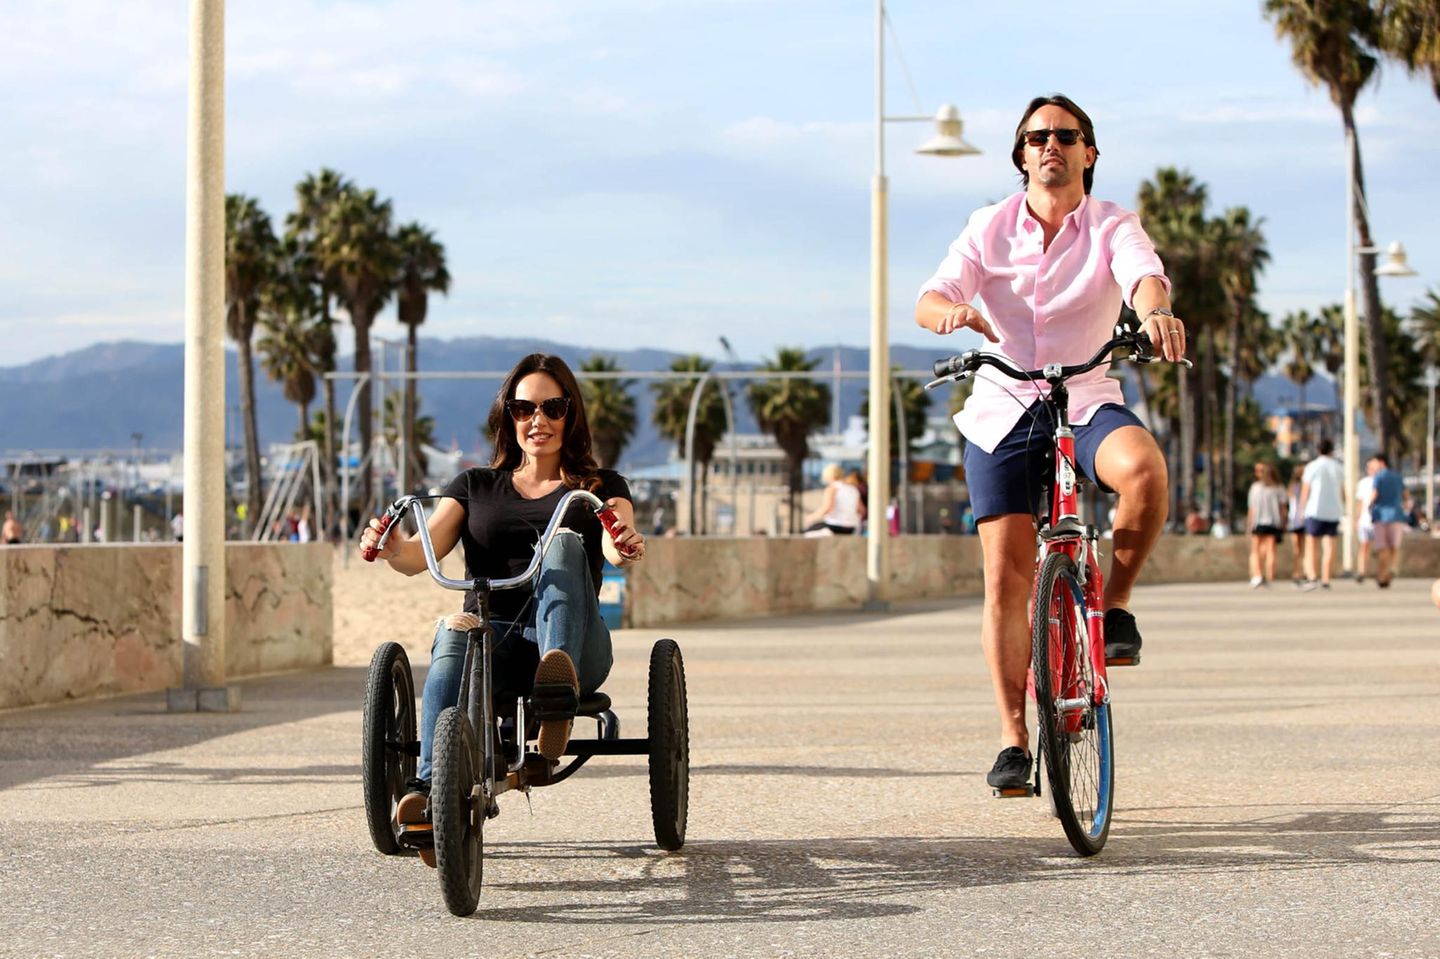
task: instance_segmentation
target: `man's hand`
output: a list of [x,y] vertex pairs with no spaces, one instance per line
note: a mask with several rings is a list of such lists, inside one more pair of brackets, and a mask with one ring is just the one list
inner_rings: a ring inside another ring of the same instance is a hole
[[1179,318],[1152,311],[1145,318],[1141,324],[1141,331],[1148,335],[1155,349],[1156,354],[1171,362],[1178,362],[1184,358],[1186,353],[1187,340],[1184,322]]
[[961,329],[971,329],[981,334],[991,342],[1000,342],[989,322],[978,310],[967,304],[954,304],[937,320],[934,330],[937,334],[949,334]]

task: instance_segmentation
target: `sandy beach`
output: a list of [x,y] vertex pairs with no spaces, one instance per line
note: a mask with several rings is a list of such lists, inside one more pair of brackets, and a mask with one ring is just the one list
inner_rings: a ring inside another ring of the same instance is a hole
[[[463,594],[440,587],[425,572],[411,578],[398,573],[382,562],[364,563],[353,551],[346,562],[338,551],[333,560],[334,590],[334,665],[339,666],[366,666],[379,643],[390,640],[402,643],[414,664],[428,664],[436,618],[461,609]],[[456,554],[442,563],[442,572],[451,577],[463,576],[463,564]]]

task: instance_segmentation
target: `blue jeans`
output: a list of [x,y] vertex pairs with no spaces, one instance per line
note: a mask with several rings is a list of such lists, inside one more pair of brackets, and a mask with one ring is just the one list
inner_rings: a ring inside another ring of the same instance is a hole
[[[523,622],[493,622],[497,635],[505,637],[496,648],[503,658],[526,661],[525,652],[536,660],[554,648],[564,650],[575,664],[582,695],[595,692],[609,674],[613,661],[611,635],[599,612],[598,600],[581,536],[573,531],[561,530],[545,554],[535,588],[535,597]],[[468,639],[467,630],[451,627],[452,618],[438,622],[432,646],[432,656],[423,691],[421,718],[421,749],[416,776],[428,782],[432,777],[433,734],[438,715],[446,708],[456,705],[462,682]],[[529,645],[529,649],[517,650],[513,647]],[[533,665],[525,689],[533,678]]]

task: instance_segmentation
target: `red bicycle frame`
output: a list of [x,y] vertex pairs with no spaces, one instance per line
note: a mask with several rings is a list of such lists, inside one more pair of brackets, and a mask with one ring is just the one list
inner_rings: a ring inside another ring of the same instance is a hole
[[[1103,576],[1099,563],[1098,531],[1094,526],[1082,524],[1079,506],[1079,475],[1077,471],[1074,434],[1068,423],[1066,408],[1069,401],[1062,383],[1052,383],[1053,392],[1058,390],[1056,412],[1060,422],[1055,432],[1050,519],[1040,530],[1036,569],[1040,569],[1046,555],[1053,552],[1065,553],[1074,561],[1082,579],[1089,656],[1095,678],[1094,688],[1089,691],[1094,705],[1101,706],[1108,694],[1104,637]],[[1077,670],[1069,676],[1059,678],[1064,697],[1071,698],[1080,691],[1072,687],[1080,680]],[[1057,648],[1051,662],[1066,662]],[[1059,636],[1052,630],[1052,642],[1058,642]],[[1032,608],[1032,619],[1038,612]]]

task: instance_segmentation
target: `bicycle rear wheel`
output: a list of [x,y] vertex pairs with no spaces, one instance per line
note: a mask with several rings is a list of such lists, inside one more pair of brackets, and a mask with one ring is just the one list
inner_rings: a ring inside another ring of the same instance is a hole
[[1032,613],[1032,660],[1041,752],[1057,815],[1072,846],[1084,857],[1100,852],[1107,840],[1113,807],[1113,741],[1109,703],[1095,704],[1096,678],[1089,652],[1084,594],[1073,559],[1059,552],[1047,555],[1038,575]]

